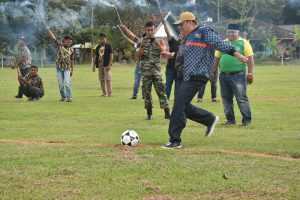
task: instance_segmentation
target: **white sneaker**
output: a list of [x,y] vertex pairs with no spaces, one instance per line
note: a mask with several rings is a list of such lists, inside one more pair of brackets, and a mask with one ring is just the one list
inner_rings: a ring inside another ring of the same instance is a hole
[[211,126],[208,126],[206,131],[206,135],[204,136],[209,137],[213,134],[213,133],[216,125],[219,120],[219,116],[215,116],[215,118]]

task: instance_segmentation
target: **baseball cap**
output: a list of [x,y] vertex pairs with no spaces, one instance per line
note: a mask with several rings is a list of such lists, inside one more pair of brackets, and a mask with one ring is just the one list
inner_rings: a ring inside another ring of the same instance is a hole
[[184,12],[180,14],[179,20],[174,23],[174,25],[178,25],[185,21],[191,20],[194,21],[196,20],[196,18],[194,14],[190,12]]

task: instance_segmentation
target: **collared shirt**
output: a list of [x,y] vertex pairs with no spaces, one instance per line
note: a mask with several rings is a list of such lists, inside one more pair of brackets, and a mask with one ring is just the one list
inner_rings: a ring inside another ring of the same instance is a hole
[[143,55],[141,57],[141,61],[142,65],[144,63],[159,64],[160,62],[160,48],[155,38],[150,38],[152,39],[144,39],[142,40],[146,40],[146,44],[144,48]]
[[44,92],[43,83],[41,77],[37,74],[36,76],[32,77],[31,78],[30,73],[29,73],[27,74],[26,74],[24,78],[30,85],[31,86],[37,87],[43,90]]
[[[235,57],[230,56],[222,53],[223,52],[217,51],[215,53],[215,57],[221,58],[220,59],[220,71],[223,72],[227,73],[234,72],[238,72],[246,69],[246,64],[240,61]],[[227,39],[226,38],[225,42],[233,46],[237,52],[238,51],[241,54],[247,57],[254,56],[252,48],[248,40],[242,39],[244,38],[239,37],[236,41],[231,42]]]
[[71,47],[67,47],[62,44],[61,44],[57,41],[56,40],[57,50],[57,57],[56,62],[57,68],[59,68],[65,70],[70,70],[71,66],[72,66],[72,62],[74,58],[74,51]]
[[235,51],[233,47],[227,44],[217,36],[217,34],[209,27],[206,26],[202,27],[198,27],[189,34],[186,39],[184,61],[183,73],[184,77],[183,76],[184,81],[195,80],[202,80],[203,78],[209,80],[213,69],[213,62],[215,49],[219,50],[225,53],[232,55]]
[[27,46],[25,46],[18,49],[18,57],[17,61],[19,62],[20,60],[21,62],[19,66],[21,69],[28,68],[30,67],[32,60],[30,51]]
[[110,55],[113,54],[113,49],[111,45],[107,43],[103,44],[98,44],[95,50],[96,58],[96,67],[102,66],[103,67],[108,67],[109,65],[110,59]]
[[160,54],[160,48],[154,38],[152,39],[145,39],[147,40],[146,44],[144,48],[143,54],[140,59],[140,70],[143,76],[147,75],[160,74],[161,74]]

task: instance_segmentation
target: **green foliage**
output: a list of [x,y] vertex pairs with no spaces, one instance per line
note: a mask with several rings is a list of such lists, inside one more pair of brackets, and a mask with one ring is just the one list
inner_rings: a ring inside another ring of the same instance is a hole
[[295,39],[297,43],[300,43],[300,28],[297,26],[295,26],[294,29],[295,35]]
[[267,39],[269,47],[271,48],[273,52],[273,56],[277,57],[278,55],[278,45],[280,41],[281,40],[278,40],[277,36],[272,36],[271,41],[269,38]]

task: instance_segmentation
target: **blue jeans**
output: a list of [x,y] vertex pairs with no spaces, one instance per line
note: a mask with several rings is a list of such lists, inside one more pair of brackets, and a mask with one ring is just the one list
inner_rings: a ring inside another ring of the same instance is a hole
[[[211,87],[211,99],[213,99],[217,97],[217,86],[218,76],[218,72],[217,70],[214,74],[215,78],[215,80],[211,82],[210,81]],[[205,89],[206,85],[203,85],[200,89],[198,93],[198,99],[203,99],[204,93],[205,93]]]
[[167,69],[166,67],[166,73],[165,71],[166,79],[166,93],[168,100],[170,97],[173,83],[175,80],[175,86],[176,88],[177,80],[177,73],[175,69],[173,68],[168,67]]
[[242,123],[250,123],[251,121],[251,112],[248,98],[246,92],[247,87],[246,86],[246,74],[245,70],[237,73],[220,73],[220,83],[221,93],[224,110],[224,111],[227,121],[233,122],[235,123],[234,107],[233,102],[233,97],[235,96],[239,109],[243,117],[242,119]]
[[[59,88],[62,100],[63,99],[72,99],[71,85],[71,81],[70,70],[65,70],[58,68],[57,69],[57,76]],[[65,93],[65,89],[66,87],[66,91]]]
[[[133,96],[136,97],[137,97],[138,92],[140,85],[141,80],[140,65],[138,64],[136,64],[134,74],[134,81],[133,92]],[[142,95],[144,98],[144,91],[142,91]]]
[[191,102],[194,97],[199,90],[200,87],[206,83],[199,81],[182,81],[178,87],[177,90],[169,125],[169,135],[170,137],[169,142],[173,143],[174,142],[181,142],[181,134],[186,125],[187,118],[198,123],[208,126],[212,124],[215,118],[213,114],[205,110],[192,105]]

